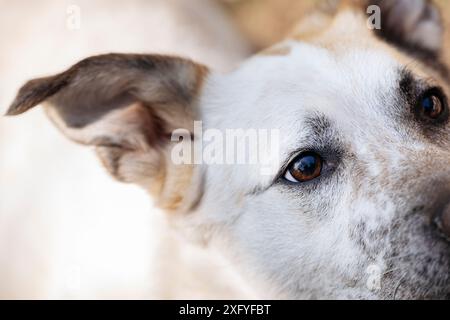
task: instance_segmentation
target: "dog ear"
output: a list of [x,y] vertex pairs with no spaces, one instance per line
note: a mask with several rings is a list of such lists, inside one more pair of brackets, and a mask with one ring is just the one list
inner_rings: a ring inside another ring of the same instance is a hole
[[52,120],[67,137],[79,143],[95,146],[98,154],[105,166],[112,175],[121,181],[137,183],[158,194],[161,207],[174,209],[181,203],[185,189],[181,190],[185,185],[190,183],[192,168],[187,166],[174,166],[168,158],[171,133],[174,129],[183,128],[192,132],[193,122],[198,118],[197,101],[203,79],[207,73],[207,68],[190,61],[179,58],[154,55],[141,55],[107,54],[88,58],[76,64],[65,72],[49,77],[31,80],[22,87],[6,115],[18,115],[41,103],[46,101],[46,110]]
[[443,45],[444,28],[442,19],[439,8],[429,0],[367,0],[369,6],[374,5],[379,6],[381,13],[381,29],[374,29],[378,36],[406,51],[414,54],[423,59],[434,59],[439,56]]

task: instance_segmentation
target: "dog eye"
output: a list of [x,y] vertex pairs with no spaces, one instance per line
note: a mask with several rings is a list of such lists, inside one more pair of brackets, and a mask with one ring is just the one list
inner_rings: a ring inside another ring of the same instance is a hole
[[284,178],[289,181],[297,183],[310,181],[316,178],[321,175],[323,165],[323,161],[321,157],[317,154],[313,152],[305,152],[296,157],[289,165],[284,175]]
[[435,89],[428,90],[421,98],[419,102],[418,109],[419,114],[422,118],[435,121],[435,120],[439,120],[447,113],[447,109],[443,95],[437,88],[433,88]]

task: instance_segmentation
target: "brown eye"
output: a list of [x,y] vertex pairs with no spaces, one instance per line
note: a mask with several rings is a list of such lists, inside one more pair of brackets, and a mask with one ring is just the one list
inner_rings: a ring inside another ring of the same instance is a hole
[[306,152],[301,154],[291,162],[284,176],[285,179],[292,182],[304,182],[309,181],[316,178],[320,175],[322,170],[323,162],[322,158],[318,154],[311,152]]
[[446,106],[441,94],[435,90],[429,90],[421,99],[419,105],[419,114],[428,119],[436,120],[443,116],[446,110]]

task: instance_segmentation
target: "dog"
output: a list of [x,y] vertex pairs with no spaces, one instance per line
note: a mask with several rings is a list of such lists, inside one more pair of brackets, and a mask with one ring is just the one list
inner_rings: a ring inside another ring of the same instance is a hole
[[[237,266],[245,279],[259,288],[265,297],[314,299],[450,299],[450,134],[449,119],[450,71],[442,60],[443,26],[439,10],[429,1],[386,0],[357,2],[343,0],[311,15],[284,41],[250,58],[233,71],[223,74],[185,58],[150,54],[110,54],[88,57],[58,75],[30,80],[20,90],[6,115],[19,115],[42,103],[54,124],[69,138],[84,145],[94,146],[103,165],[115,179],[143,187],[179,230],[195,241],[214,248]],[[195,131],[195,122],[200,122],[204,131],[226,132],[229,128],[279,130],[278,157],[269,160],[274,172],[262,174],[262,164],[174,163],[173,150],[191,136],[194,141],[200,139]],[[369,27],[368,7],[380,12],[381,28]],[[173,139],[173,133],[181,128],[187,133],[180,142]]]

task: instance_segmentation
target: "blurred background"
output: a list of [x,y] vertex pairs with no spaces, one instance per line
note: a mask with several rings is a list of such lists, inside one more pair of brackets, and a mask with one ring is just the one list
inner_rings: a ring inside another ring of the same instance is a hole
[[[115,182],[103,170],[92,151],[66,140],[50,123],[38,107],[20,117],[0,119],[0,298],[255,298],[253,291],[244,284],[227,262],[205,249],[190,245],[167,227],[163,213],[153,208],[151,201],[145,193],[136,187]],[[183,55],[221,71],[229,70],[253,53],[279,41],[319,0],[141,0],[119,1],[110,0],[16,1],[0,0],[0,113],[5,112],[19,88],[26,80],[59,72],[81,59],[90,55],[111,52],[157,53]],[[444,16],[450,16],[450,1],[438,0],[444,11]]]
[[[281,40],[285,35],[289,33],[302,17],[315,8],[322,5],[327,2],[332,2],[337,0],[224,0],[226,7],[235,24],[256,50],[267,47]],[[450,0],[431,0],[440,6],[447,28],[447,33],[445,38],[447,48],[449,48],[450,42]],[[447,57],[447,61],[450,61],[450,50],[445,50]]]

